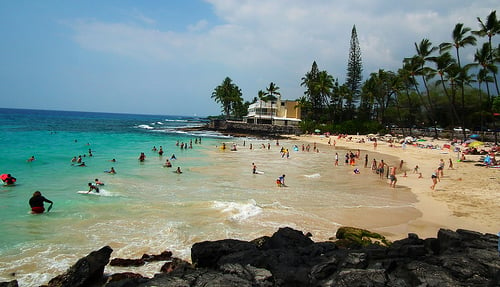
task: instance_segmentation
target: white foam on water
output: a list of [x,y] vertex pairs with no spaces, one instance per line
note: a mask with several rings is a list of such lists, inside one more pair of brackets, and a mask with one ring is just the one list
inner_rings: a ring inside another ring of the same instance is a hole
[[220,210],[223,213],[227,214],[230,221],[240,222],[252,217],[256,216],[262,212],[262,208],[258,206],[254,199],[250,199],[247,203],[227,202],[215,201],[213,204],[213,208]]
[[303,175],[307,178],[317,178],[321,177],[320,173],[313,173],[315,174],[305,175]]
[[139,128],[146,129],[150,129],[148,130],[154,129],[154,128],[150,126],[145,124],[142,124],[137,126]]

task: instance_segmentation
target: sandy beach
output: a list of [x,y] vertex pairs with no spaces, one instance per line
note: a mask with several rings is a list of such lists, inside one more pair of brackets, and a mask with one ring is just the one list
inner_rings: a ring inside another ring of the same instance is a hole
[[[375,229],[391,239],[398,239],[405,238],[408,233],[416,233],[422,238],[435,237],[440,227],[453,230],[460,229],[467,229],[485,233],[497,234],[500,230],[500,169],[477,166],[480,155],[466,155],[467,162],[458,161],[458,153],[445,148],[423,148],[416,145],[409,145],[403,146],[399,144],[392,145],[384,141],[377,141],[377,147],[363,135],[354,135],[343,138],[312,135],[305,135],[291,138],[321,145],[321,151],[333,156],[335,148],[340,148],[355,151],[359,149],[362,155],[377,153],[379,158],[388,155],[399,158],[398,162],[385,162],[390,166],[398,166],[396,190],[402,187],[409,187],[417,197],[418,201],[415,206],[422,214],[422,216],[405,224],[385,227]],[[441,158],[445,161],[444,175],[433,190],[430,187],[432,183],[431,175],[438,167]],[[428,139],[425,144],[443,147],[448,141]],[[370,171],[370,164],[372,159],[370,156],[369,168],[361,170],[372,176],[378,176]],[[419,168],[419,173],[414,173],[414,169],[417,164]],[[399,170],[400,160],[403,160],[403,167]],[[448,166],[450,158],[454,167]],[[371,221],[370,217],[362,220]],[[360,142],[362,138],[366,142]],[[344,160],[341,155],[340,161]]]

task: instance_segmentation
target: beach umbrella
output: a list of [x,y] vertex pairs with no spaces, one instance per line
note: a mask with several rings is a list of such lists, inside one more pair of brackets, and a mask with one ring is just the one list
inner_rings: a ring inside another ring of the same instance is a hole
[[468,146],[472,148],[476,148],[480,146],[484,145],[484,142],[478,141],[474,141],[470,143],[469,144]]
[[472,139],[476,139],[480,138],[480,135],[476,134],[473,134],[468,137]]

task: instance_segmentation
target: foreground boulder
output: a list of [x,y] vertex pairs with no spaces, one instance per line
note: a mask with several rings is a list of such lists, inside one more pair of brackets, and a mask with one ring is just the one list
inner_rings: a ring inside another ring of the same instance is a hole
[[105,266],[109,263],[110,256],[113,250],[108,246],[106,246],[97,251],[94,251],[85,257],[78,260],[76,264],[69,268],[67,272],[52,279],[51,279],[47,285],[49,287],[72,287],[89,286],[98,283],[103,280],[103,274]]
[[[366,230],[358,230],[354,228],[344,229],[337,235],[343,239],[333,242],[313,242],[309,236],[291,228],[281,228],[271,236],[265,236],[249,242],[231,239],[201,242],[192,245],[192,263],[171,257],[167,251],[160,256],[143,256],[142,261],[157,260],[167,261],[153,278],[147,278],[133,272],[114,274],[103,280],[103,270],[109,259],[111,248],[105,247],[81,259],[64,274],[52,279],[47,286],[95,286],[118,287],[137,286],[141,287],[194,286],[246,286],[250,287],[293,286],[431,286],[500,286],[500,255],[497,250],[498,236],[460,229],[455,231],[443,229],[439,230],[436,238],[421,239],[415,234],[409,234],[407,238],[390,243],[383,243],[384,239]],[[16,281],[0,283],[0,286],[18,286]],[[131,263],[126,260],[116,260],[116,262]],[[348,237],[352,244],[345,244]],[[350,234],[355,234],[353,241]]]

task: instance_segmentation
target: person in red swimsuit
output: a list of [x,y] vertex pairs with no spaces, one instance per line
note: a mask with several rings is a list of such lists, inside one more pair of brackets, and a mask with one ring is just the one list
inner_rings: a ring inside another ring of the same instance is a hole
[[40,191],[35,191],[29,201],[29,203],[31,207],[31,213],[36,214],[40,214],[44,212],[45,210],[44,206],[44,202],[50,203],[48,210],[50,210],[52,206],[53,202],[52,201],[47,199],[43,196],[42,195]]

